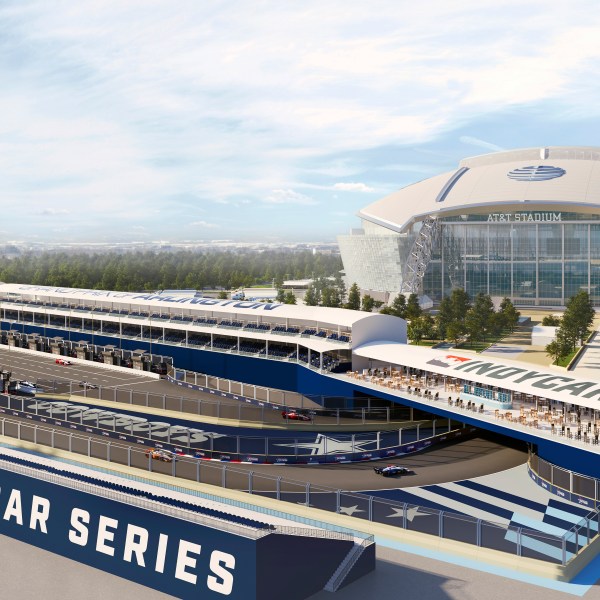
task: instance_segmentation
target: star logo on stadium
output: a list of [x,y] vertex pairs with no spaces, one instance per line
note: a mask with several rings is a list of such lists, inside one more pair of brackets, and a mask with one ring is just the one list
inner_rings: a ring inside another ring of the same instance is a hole
[[375,440],[362,441],[340,440],[319,434],[314,443],[305,442],[290,444],[276,444],[277,446],[311,450],[310,455],[323,454],[340,454],[358,452],[368,450],[367,446],[374,444]]
[[536,166],[530,166],[514,169],[506,175],[511,179],[519,181],[545,181],[563,176],[566,172],[564,169],[548,165],[540,165]]

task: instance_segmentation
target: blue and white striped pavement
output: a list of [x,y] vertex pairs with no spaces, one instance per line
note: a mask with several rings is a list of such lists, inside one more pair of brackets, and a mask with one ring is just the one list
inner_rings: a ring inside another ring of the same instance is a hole
[[[509,542],[517,543],[517,528],[522,528],[521,541],[522,547],[558,561],[562,559],[562,550],[555,536],[561,537],[574,526],[581,523],[590,510],[550,494],[536,485],[529,479],[525,467],[521,466],[504,472],[473,479],[432,485],[385,490],[373,490],[365,493],[397,502],[459,514],[510,527],[503,538]],[[587,532],[584,528],[577,541],[574,534],[567,539],[567,559],[575,550],[575,541],[584,546]],[[597,523],[590,523],[590,535],[597,533]],[[390,511],[390,518],[397,517],[397,512]]]

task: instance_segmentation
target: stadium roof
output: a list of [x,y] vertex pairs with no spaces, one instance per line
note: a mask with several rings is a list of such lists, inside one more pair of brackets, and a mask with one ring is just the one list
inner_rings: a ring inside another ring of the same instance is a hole
[[532,364],[508,360],[499,360],[488,355],[475,354],[453,349],[449,350],[440,350],[390,342],[372,342],[353,349],[353,354],[378,361],[385,365],[399,365],[412,367],[430,372],[531,395],[592,408],[600,411],[600,378],[579,378],[564,369],[556,367],[541,367]]
[[462,161],[457,170],[432,177],[404,188],[366,207],[358,213],[361,218],[397,232],[403,232],[411,225],[429,215],[442,217],[476,213],[503,212],[557,211],[566,210],[582,213],[596,214],[600,206],[600,148],[586,147],[549,147],[507,151],[469,158]]

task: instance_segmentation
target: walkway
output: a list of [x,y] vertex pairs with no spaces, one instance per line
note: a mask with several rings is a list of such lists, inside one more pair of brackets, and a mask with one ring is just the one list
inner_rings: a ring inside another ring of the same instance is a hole
[[586,345],[575,366],[572,370],[576,375],[588,378],[598,378],[600,375],[600,336],[597,330],[590,343]]

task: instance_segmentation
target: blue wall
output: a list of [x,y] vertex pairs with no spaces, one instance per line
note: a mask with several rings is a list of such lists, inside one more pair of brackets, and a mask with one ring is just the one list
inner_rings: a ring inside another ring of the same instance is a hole
[[346,386],[341,386],[334,380],[324,380],[317,372],[295,363],[243,356],[228,353],[149,342],[80,332],[71,332],[55,328],[16,324],[2,321],[0,325],[3,330],[13,329],[19,332],[36,333],[48,337],[61,337],[66,340],[77,341],[85,341],[102,346],[111,345],[128,350],[144,350],[160,355],[171,356],[175,367],[261,386],[293,391],[308,395],[352,395]]
[[[74,560],[180,598],[222,598],[223,594],[212,591],[207,587],[207,579],[211,574],[210,561],[213,550],[224,552],[235,557],[235,567],[230,571],[233,575],[233,588],[229,598],[243,600],[256,598],[256,541],[195,523],[188,522],[156,512],[150,512],[140,508],[0,469],[1,494],[0,505],[4,518],[0,523],[0,533]],[[124,556],[128,524],[145,529],[148,533],[148,543],[142,559],[143,565],[139,564],[136,555],[130,563]],[[184,569],[196,578],[194,584],[176,576],[180,540],[202,546],[199,554],[187,553],[197,563]],[[45,532],[38,525],[34,530],[29,526],[34,496],[48,500],[49,509]],[[71,521],[77,509],[87,511],[86,538],[78,536],[82,544],[75,543],[71,538],[77,531]],[[98,551],[97,544],[101,516],[116,520],[107,530],[110,537],[101,546],[111,547],[113,555]],[[163,573],[156,569],[160,534],[168,534]],[[7,519],[5,509],[15,501],[9,499],[17,489],[23,513]]]
[[[132,340],[74,332],[70,332],[57,329],[1,322],[2,329],[14,329],[18,331],[33,332],[52,337],[58,336],[75,341],[86,340],[101,345],[116,345],[128,350],[145,349],[156,354],[171,356],[176,367],[252,384],[299,392],[307,395],[353,397],[358,392],[374,397],[385,399],[408,406],[423,409],[422,405],[376,390],[363,388],[354,381],[346,381],[324,376],[306,367],[293,363],[269,360],[190,348]],[[430,411],[441,416],[455,418],[478,427],[530,443],[537,446],[541,457],[552,463],[592,477],[600,477],[600,461],[596,455],[586,450],[547,440],[542,440],[526,432],[509,431],[504,427],[482,423],[475,418],[470,418],[468,412],[457,414],[444,409],[442,404],[431,403]]]

